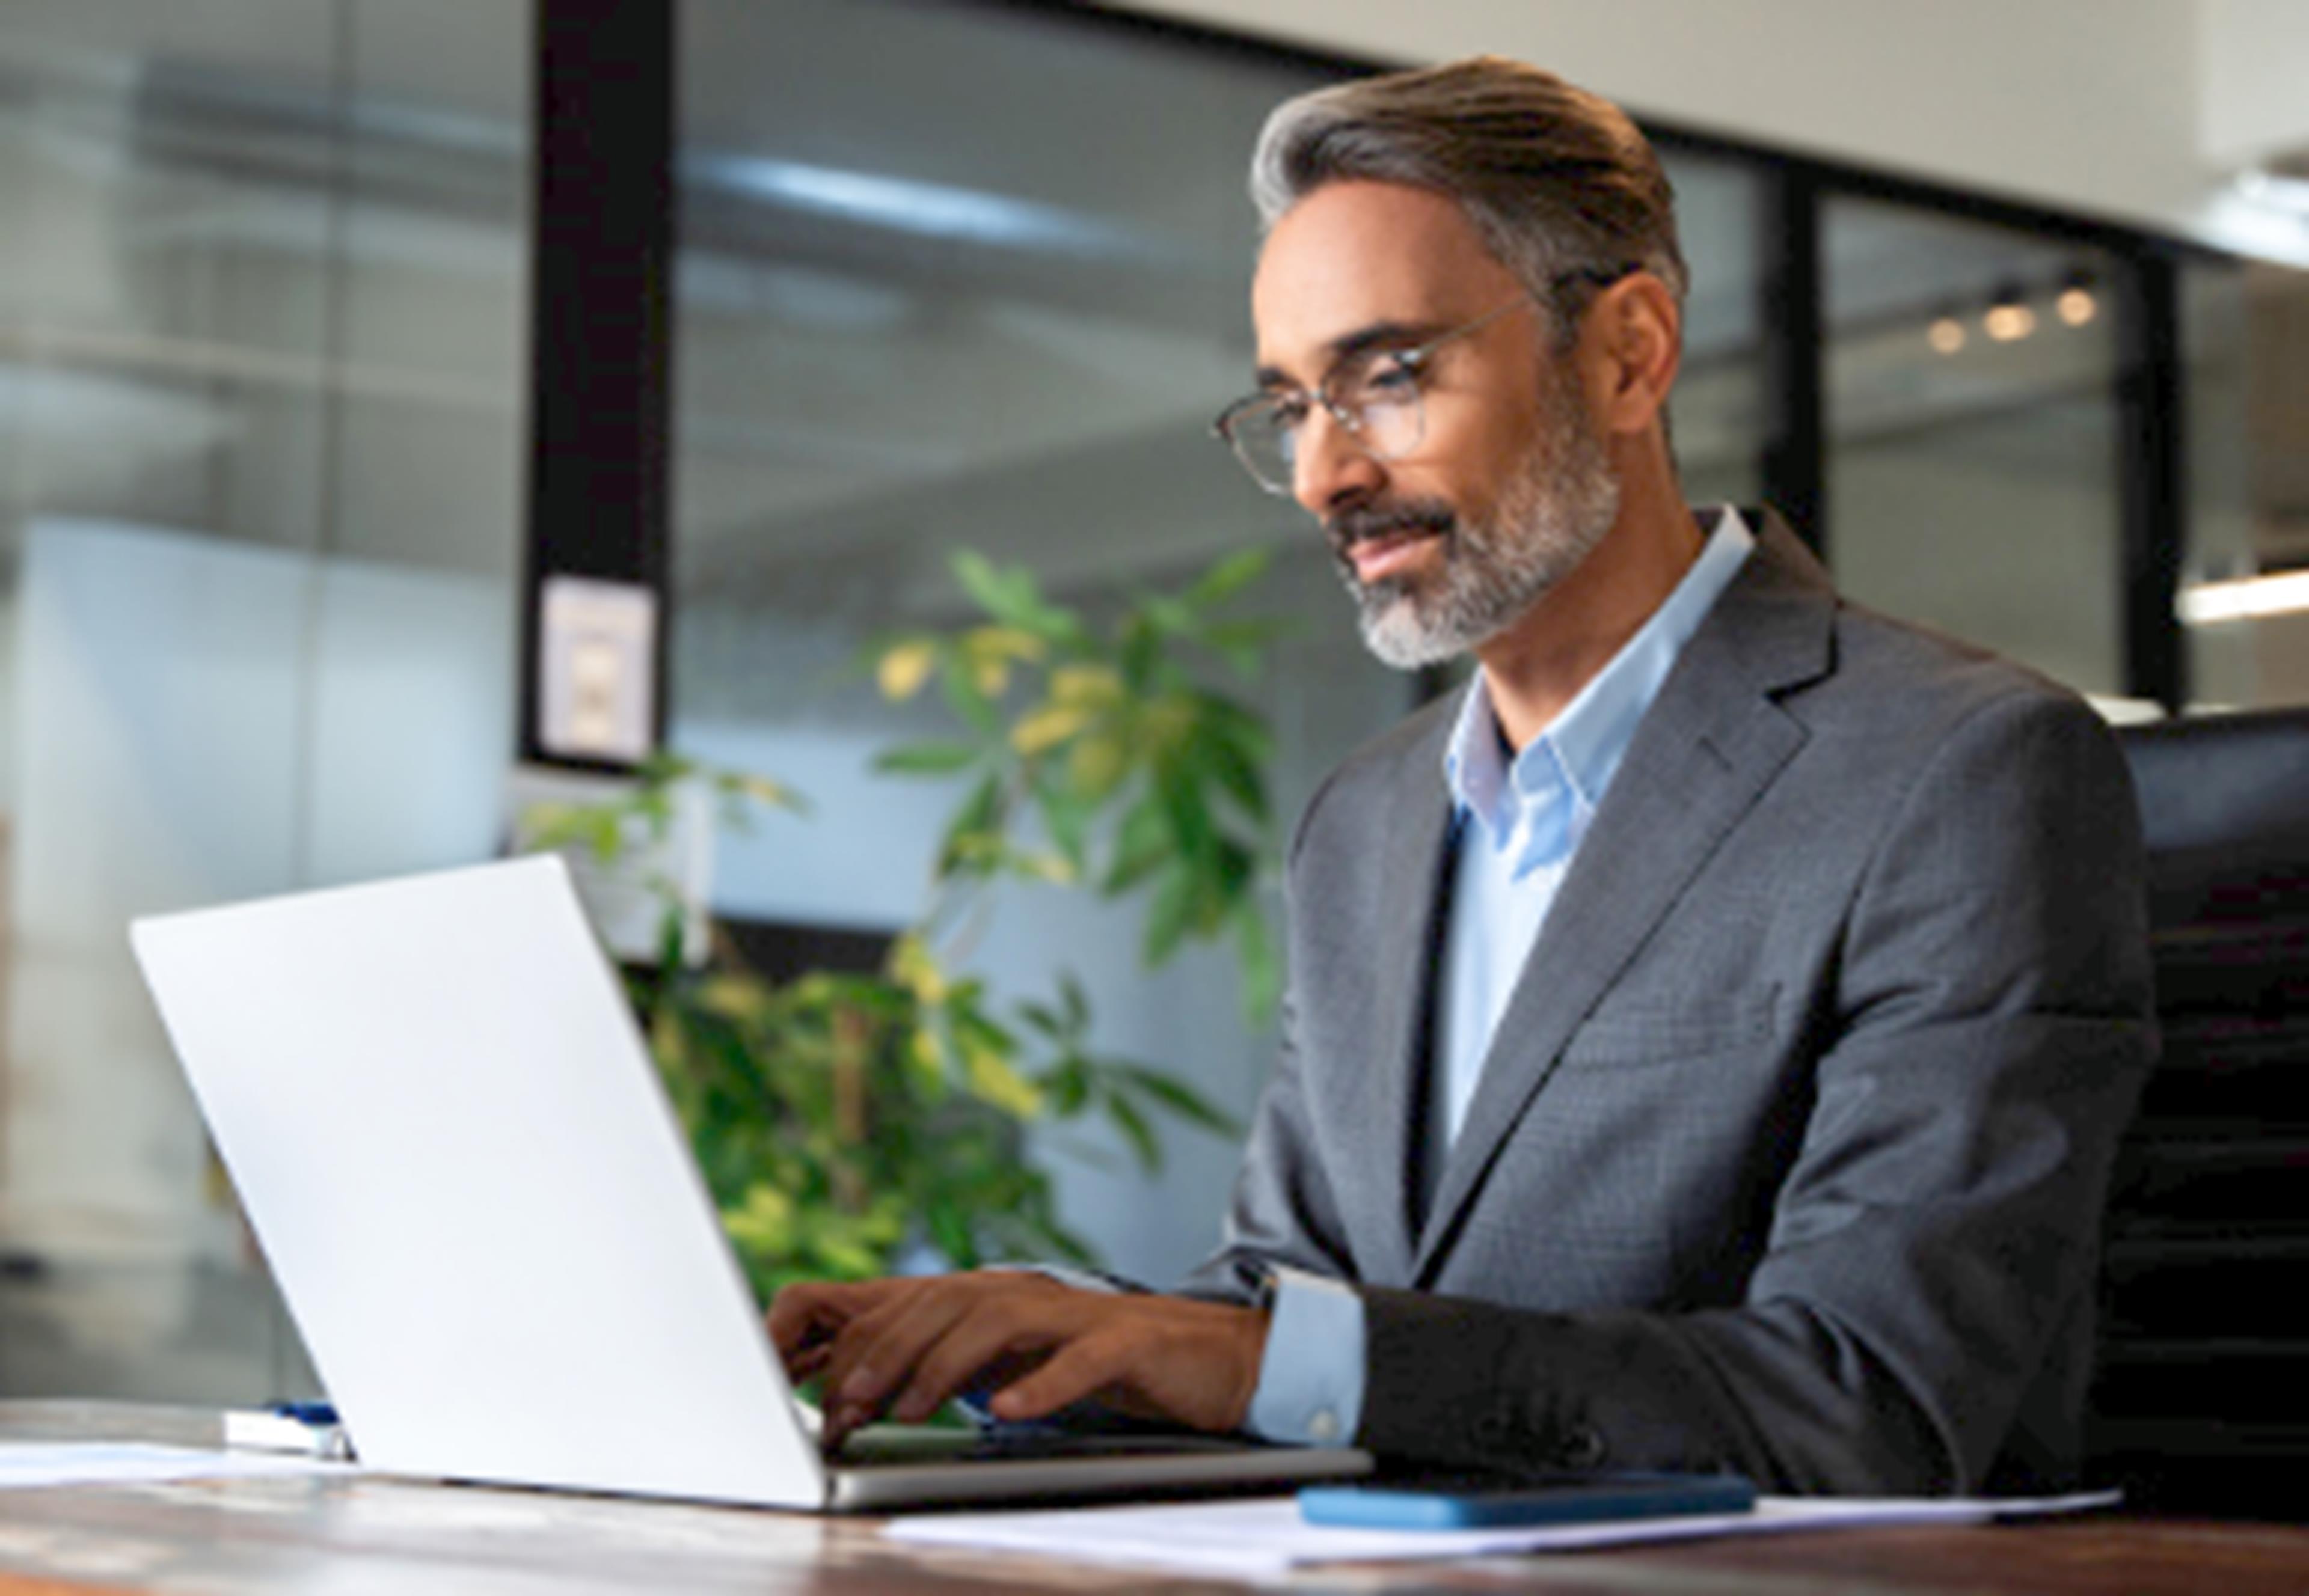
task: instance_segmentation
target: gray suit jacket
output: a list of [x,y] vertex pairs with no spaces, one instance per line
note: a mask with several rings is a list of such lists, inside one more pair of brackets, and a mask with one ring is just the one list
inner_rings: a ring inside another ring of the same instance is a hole
[[1360,1443],[1380,1453],[1471,1463],[1736,1469],[1778,1490],[1865,1493],[2043,1487],[2073,1476],[2091,1338],[2100,1213],[2114,1144],[2154,1052],[2136,809],[2121,757],[2096,716],[2071,695],[2009,664],[1845,604],[1786,529],[1768,522],[1757,549],[1691,642],[1634,738],[1507,1007],[1468,1116],[1423,1216],[1412,1195],[1451,811],[1440,768],[1453,705],[1433,704],[1347,760],[1312,800],[1291,851],[1290,984],[1284,1053],[1258,1112],[1223,1250],[1184,1289],[1239,1297],[1259,1264],[1276,1261],[1357,1283],[1369,1342]]

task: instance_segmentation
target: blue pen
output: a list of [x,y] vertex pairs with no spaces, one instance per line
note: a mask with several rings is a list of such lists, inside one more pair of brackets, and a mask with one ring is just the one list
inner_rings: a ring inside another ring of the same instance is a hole
[[224,1445],[231,1448],[307,1454],[324,1458],[350,1459],[352,1450],[333,1404],[326,1401],[290,1401],[275,1402],[261,1410],[223,1413]]

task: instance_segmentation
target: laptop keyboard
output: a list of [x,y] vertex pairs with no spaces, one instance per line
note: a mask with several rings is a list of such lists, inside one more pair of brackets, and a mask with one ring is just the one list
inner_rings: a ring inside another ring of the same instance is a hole
[[870,1427],[852,1436],[833,1461],[841,1467],[871,1467],[972,1462],[1021,1462],[1115,1456],[1188,1455],[1240,1451],[1244,1443],[1209,1436],[1154,1433],[1089,1434],[1029,1428],[986,1432],[890,1425]]

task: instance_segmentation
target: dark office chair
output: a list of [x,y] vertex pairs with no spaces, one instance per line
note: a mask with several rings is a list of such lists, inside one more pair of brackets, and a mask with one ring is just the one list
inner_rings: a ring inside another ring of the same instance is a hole
[[2096,1479],[2123,1482],[2134,1505],[2157,1511],[2296,1520],[2309,1517],[2309,712],[2286,712],[2216,717],[2129,729],[2121,733],[2140,795],[2151,864],[2151,920],[2165,1051],[2118,1160],[2108,1230],[2101,1363],[2088,1436]]

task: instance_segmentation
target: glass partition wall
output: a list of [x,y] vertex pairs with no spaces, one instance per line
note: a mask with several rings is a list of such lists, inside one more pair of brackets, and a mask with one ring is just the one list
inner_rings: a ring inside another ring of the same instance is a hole
[[2188,403],[2188,540],[2184,555],[2180,599],[2192,704],[2210,710],[2309,703],[2309,271],[2261,263],[2209,260],[2192,263],[2182,279],[2183,330]]
[[1661,153],[1675,194],[1680,237],[1692,280],[1684,316],[1684,356],[1672,399],[1670,430],[1685,496],[1692,504],[1756,505],[1763,501],[1762,463],[1771,409],[1767,392],[1763,286],[1769,242],[1762,235],[1762,174],[1725,158],[1670,148]]
[[529,8],[519,0],[217,0],[196,6],[95,0],[22,0],[0,12],[0,187],[11,199],[0,254],[0,884],[7,1002],[0,1036],[0,1210],[10,1267],[0,1280],[0,1391],[257,1402],[309,1382],[130,961],[125,925],[138,914],[485,858],[496,844],[512,709],[523,399]]
[[1853,598],[2022,660],[2080,691],[2106,696],[2127,691],[2114,295],[2120,269],[2104,252],[1876,200],[1829,194],[1823,205],[1827,549],[1841,589]]

